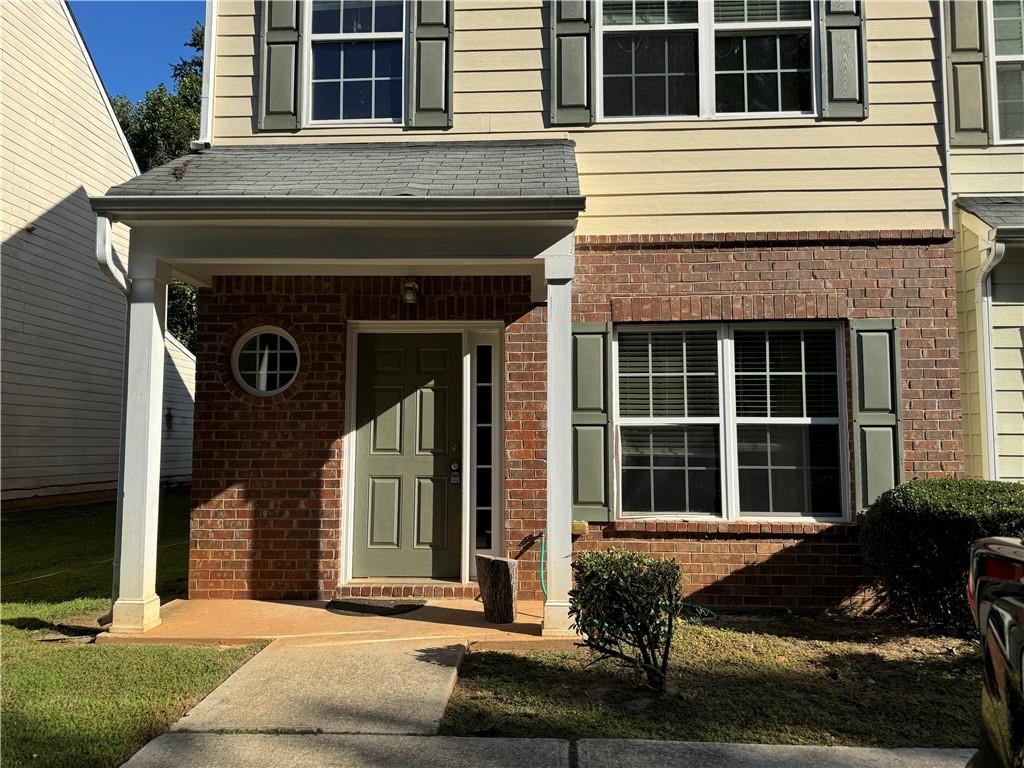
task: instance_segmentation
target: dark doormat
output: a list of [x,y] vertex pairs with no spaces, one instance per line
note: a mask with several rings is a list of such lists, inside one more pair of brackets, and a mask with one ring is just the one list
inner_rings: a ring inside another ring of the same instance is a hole
[[329,611],[343,615],[367,615],[390,616],[399,615],[413,611],[425,605],[427,601],[420,599],[396,598],[346,598],[348,599],[330,601],[325,608]]

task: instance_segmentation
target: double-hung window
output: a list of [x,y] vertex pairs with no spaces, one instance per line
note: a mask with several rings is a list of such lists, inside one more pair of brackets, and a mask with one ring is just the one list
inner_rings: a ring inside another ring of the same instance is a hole
[[403,118],[403,50],[404,2],[400,0],[314,0],[310,14],[309,63],[311,75],[310,122],[363,121],[398,122]]
[[838,328],[832,326],[696,326],[620,327],[616,334],[618,497],[622,516],[671,516],[736,518],[842,518],[846,505],[842,385]]
[[993,55],[991,59],[993,70],[996,137],[997,141],[1010,142],[1024,142],[1024,0],[993,0],[991,10],[992,29],[991,38]]
[[600,13],[599,80],[601,117],[612,119],[692,116],[710,117],[743,114],[813,114],[814,104],[813,10],[811,0],[602,0]]

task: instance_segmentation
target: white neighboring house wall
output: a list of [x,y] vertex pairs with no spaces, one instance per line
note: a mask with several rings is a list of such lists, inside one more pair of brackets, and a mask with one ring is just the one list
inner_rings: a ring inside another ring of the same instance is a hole
[[[0,423],[0,492],[4,500],[116,490],[119,441],[126,305],[124,297],[95,266],[96,219],[87,200],[139,172],[69,10],[62,0],[0,3],[0,98],[4,107],[0,113],[0,251],[2,302],[0,309]],[[162,478],[171,482],[187,481],[190,477],[195,358],[174,339],[166,339]],[[115,224],[112,243],[123,268],[128,261],[128,228]]]

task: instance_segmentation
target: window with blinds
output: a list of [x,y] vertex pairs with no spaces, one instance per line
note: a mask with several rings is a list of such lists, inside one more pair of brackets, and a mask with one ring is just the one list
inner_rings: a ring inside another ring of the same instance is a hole
[[843,479],[847,460],[842,441],[843,383],[840,372],[840,340],[837,327],[773,328],[725,325],[715,328],[706,327],[646,330],[630,327],[617,328],[617,414],[620,510],[624,516],[666,515],[740,517],[796,517],[835,518],[844,515]]
[[620,441],[622,462],[622,509],[625,514],[718,514],[721,504],[721,474],[719,464],[720,423],[718,333],[713,330],[685,331],[623,332],[618,341]]

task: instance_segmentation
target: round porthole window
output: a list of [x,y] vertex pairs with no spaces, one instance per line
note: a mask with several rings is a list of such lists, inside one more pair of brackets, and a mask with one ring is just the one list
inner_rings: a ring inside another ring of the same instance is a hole
[[281,329],[272,327],[262,327],[250,331],[241,337],[235,346],[232,358],[234,375],[240,386],[251,394],[262,396],[274,395],[286,389],[294,380],[298,372],[299,358],[297,346],[293,338]]

